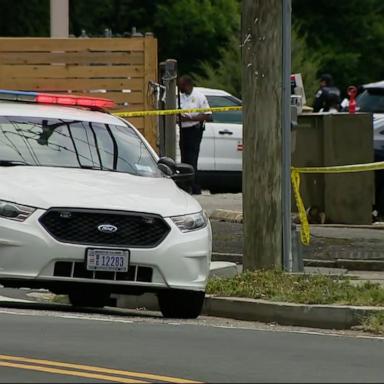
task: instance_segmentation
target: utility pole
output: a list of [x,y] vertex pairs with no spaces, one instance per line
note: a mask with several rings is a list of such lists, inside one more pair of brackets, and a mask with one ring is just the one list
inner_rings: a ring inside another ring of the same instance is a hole
[[297,263],[299,255],[296,253],[295,257],[296,265],[293,259],[292,246],[292,240],[295,236],[296,228],[292,221],[291,212],[291,163],[292,145],[291,141],[292,135],[292,122],[291,89],[291,75],[292,71],[291,64],[291,56],[292,51],[291,46],[291,30],[292,0],[282,0],[282,93],[282,113],[281,115],[282,121],[282,206],[283,256],[283,266],[285,271],[290,272],[297,271],[298,264]]
[[[243,197],[245,249],[244,254],[244,268],[248,270],[263,269],[281,269],[283,262],[283,251],[287,246],[291,228],[285,229],[283,234],[283,223],[286,219],[285,213],[290,215],[290,208],[286,207],[287,198],[282,191],[286,191],[286,182],[283,189],[283,182],[286,178],[285,170],[288,164],[283,164],[283,156],[287,160],[287,149],[290,153],[288,135],[283,128],[290,119],[286,106],[286,89],[287,77],[283,70],[290,71],[287,67],[283,68],[283,14],[287,9],[287,0],[242,0],[242,65],[244,130],[243,137],[244,142],[243,165]],[[290,60],[284,59],[284,66],[290,65]],[[283,144],[288,147],[283,149]]]
[[51,37],[58,38],[68,38],[69,34],[69,0],[50,0],[50,25]]

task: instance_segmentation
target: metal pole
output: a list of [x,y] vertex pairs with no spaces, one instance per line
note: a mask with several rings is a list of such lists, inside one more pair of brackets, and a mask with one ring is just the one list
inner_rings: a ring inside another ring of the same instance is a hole
[[291,17],[292,7],[291,0],[283,0],[283,30],[283,77],[282,82],[283,86],[282,117],[282,148],[283,152],[282,177],[282,200],[283,226],[283,266],[286,271],[292,271],[293,267],[291,240],[291,183],[290,179],[291,157],[291,116],[290,99],[291,55]]
[[69,34],[69,0],[50,0],[50,25],[51,37],[56,38],[68,38]]
[[[164,84],[166,87],[166,94],[165,109],[176,109],[176,97],[177,75],[177,61],[172,59],[167,59],[165,63],[165,73],[163,78]],[[165,117],[165,156],[170,157],[175,160],[176,158],[176,115],[169,115]]]
[[[160,116],[158,117],[159,125],[158,123],[159,131],[159,135],[158,139],[159,143],[159,151],[160,157],[166,156],[165,155],[165,116]],[[162,61],[159,65],[159,80],[161,85],[165,85],[163,80],[165,73],[165,69],[166,63]],[[158,108],[164,110],[165,108],[165,104],[160,98]]]

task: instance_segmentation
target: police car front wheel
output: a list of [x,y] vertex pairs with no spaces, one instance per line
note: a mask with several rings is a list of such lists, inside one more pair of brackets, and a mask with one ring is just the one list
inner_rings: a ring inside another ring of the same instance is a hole
[[170,318],[193,319],[198,317],[201,313],[204,302],[205,292],[197,291],[170,290],[168,291],[160,292],[158,295],[159,306],[162,314],[165,318]]

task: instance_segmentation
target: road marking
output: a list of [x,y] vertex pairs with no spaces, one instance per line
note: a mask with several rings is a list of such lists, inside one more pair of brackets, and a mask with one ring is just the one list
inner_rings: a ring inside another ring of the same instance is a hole
[[20,364],[8,362],[0,362],[0,366],[14,368],[36,371],[41,372],[64,375],[69,376],[73,376],[85,378],[115,382],[128,383],[136,383],[143,384],[148,382],[131,379],[120,377],[116,377],[98,374],[89,373],[85,372],[75,371],[53,368],[46,367],[35,365]]
[[[269,325],[267,323],[260,328],[256,328],[251,326],[237,325],[224,325],[208,324],[188,323],[182,324],[170,322],[161,322],[161,324],[173,326],[179,326],[183,325],[188,326],[201,326],[214,328],[231,329],[260,332],[288,333],[293,334],[301,334],[317,336],[340,337],[360,339],[371,340],[384,341],[384,336],[377,336],[368,334],[366,335],[356,334],[358,335],[338,333],[332,330],[328,330],[324,329],[324,332],[314,330],[314,331],[302,329],[277,329],[265,328]],[[127,320],[115,318],[110,318],[92,317],[84,315],[68,315],[57,312],[55,312],[47,307],[47,310],[35,310],[31,308],[27,311],[21,309],[13,310],[5,308],[0,309],[0,314],[23,316],[46,316],[54,318],[61,318],[79,320],[84,320],[134,324],[138,322],[152,324],[141,320]],[[110,316],[122,316],[118,314],[107,315]],[[229,320],[226,318],[220,318],[223,320]],[[279,327],[278,323],[275,327]],[[163,320],[160,317],[159,320]]]
[[[209,325],[214,328],[231,329],[241,330],[248,331],[265,332],[276,333],[299,334],[307,335],[312,336],[317,336],[336,337],[340,338],[342,337],[347,338],[366,339],[371,340],[384,341],[384,336],[366,335],[353,335],[349,334],[337,333],[333,330],[328,329],[324,329],[324,332],[319,331],[287,329],[280,329],[262,328],[256,329],[251,327],[241,326],[212,325]],[[279,324],[275,324],[276,327],[280,326]],[[342,332],[342,330],[339,331]]]
[[2,296],[0,294],[0,302],[12,302],[27,303],[31,303],[34,301],[20,299],[16,299],[8,297]]
[[[192,384],[198,383],[199,382],[184,379],[152,374],[127,371],[86,365],[76,364],[40,359],[36,359],[16,356],[4,355],[0,355],[0,365],[7,364],[10,362],[18,362],[22,363],[20,368],[26,366],[24,363],[40,364],[30,366],[48,369],[53,369],[48,366],[53,367],[68,368],[100,373],[109,374],[132,377],[142,379],[146,379],[171,383]],[[113,380],[108,379],[109,381],[120,381],[118,380]],[[76,371],[67,371],[69,372],[76,373]],[[125,381],[128,382],[139,382],[137,381]],[[141,383],[145,383],[145,381],[141,381]],[[46,366],[48,367],[40,367],[42,366]],[[24,369],[30,369],[29,367]]]
[[47,312],[42,313],[42,311],[32,309],[27,312],[20,310],[14,311],[6,309],[0,309],[0,314],[16,315],[23,316],[45,316],[61,318],[73,320],[87,320],[91,321],[110,322],[114,322],[131,324],[135,322],[131,320],[119,319],[114,319],[97,317],[93,317],[81,314],[73,314],[69,315],[60,313],[56,313],[51,310],[47,308],[47,311],[51,313],[45,313]]

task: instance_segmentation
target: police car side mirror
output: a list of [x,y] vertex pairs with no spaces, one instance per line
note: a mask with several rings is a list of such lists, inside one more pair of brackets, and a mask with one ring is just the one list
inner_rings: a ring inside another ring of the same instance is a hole
[[[158,165],[159,169],[169,176],[173,175],[176,171],[176,163],[172,158],[168,157],[161,157],[158,161]],[[168,173],[167,169],[171,170],[171,174],[168,174]]]
[[184,185],[187,183],[192,183],[195,175],[194,169],[191,165],[183,163],[180,163],[176,165],[176,172],[171,176],[178,186]]
[[158,163],[158,167],[162,173],[163,173],[167,176],[172,177],[172,176],[174,173],[171,169],[170,167],[165,164],[160,163],[159,165]]
[[180,187],[188,183],[192,183],[194,176],[194,169],[191,165],[184,163],[180,163],[176,164],[176,163],[172,158],[166,157],[161,157],[158,162],[158,168],[166,175],[171,177],[179,187]]

